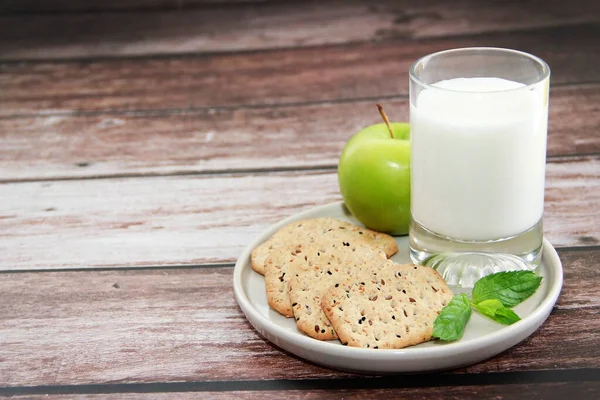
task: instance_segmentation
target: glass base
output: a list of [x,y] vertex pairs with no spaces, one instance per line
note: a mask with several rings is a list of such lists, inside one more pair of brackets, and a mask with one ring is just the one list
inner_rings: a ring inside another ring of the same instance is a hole
[[450,285],[466,288],[472,288],[475,282],[482,277],[497,272],[520,270],[534,270],[540,265],[543,234],[542,223],[541,219],[535,226],[523,233],[512,237],[486,241],[462,241],[442,236],[430,231],[412,218],[410,226],[409,238],[411,259],[414,263],[429,266],[437,270],[446,281]]

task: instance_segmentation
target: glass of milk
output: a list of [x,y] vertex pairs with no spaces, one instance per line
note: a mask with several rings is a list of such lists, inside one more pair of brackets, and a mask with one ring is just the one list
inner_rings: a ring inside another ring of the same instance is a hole
[[417,60],[410,69],[411,176],[411,212],[410,241],[411,257],[414,262],[435,267],[450,284],[469,288],[481,277],[491,273],[509,270],[534,270],[540,263],[543,232],[542,228],[550,69],[544,61],[532,55],[513,50],[494,48],[465,48],[438,52]]

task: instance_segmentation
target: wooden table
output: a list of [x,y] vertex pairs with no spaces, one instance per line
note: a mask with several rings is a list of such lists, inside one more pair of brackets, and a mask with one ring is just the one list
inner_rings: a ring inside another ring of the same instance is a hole
[[[313,2],[188,0],[26,1],[2,2],[0,12],[0,395],[120,398],[389,398],[600,398],[600,30],[600,1],[479,2],[474,0],[330,1]],[[509,47],[535,53],[551,64],[552,80],[544,225],[546,236],[558,249],[564,265],[563,293],[546,323],[529,339],[487,362],[448,372],[410,376],[381,377],[361,376],[322,368],[285,353],[260,337],[248,323],[232,297],[232,266],[244,246],[266,227],[291,214],[340,199],[335,166],[344,143],[357,129],[380,120],[373,103],[382,101],[393,120],[407,120],[408,66],[418,57],[441,49],[479,45]]]

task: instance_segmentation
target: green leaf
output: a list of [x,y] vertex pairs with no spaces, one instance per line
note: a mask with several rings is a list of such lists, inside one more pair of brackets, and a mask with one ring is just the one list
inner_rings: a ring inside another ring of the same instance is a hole
[[515,312],[510,309],[505,307],[500,300],[496,299],[489,299],[473,305],[477,311],[495,321],[503,324],[508,325],[512,324],[520,320],[520,318]]
[[513,307],[529,297],[536,291],[541,282],[542,278],[531,271],[512,271],[510,272],[502,272],[486,276],[477,281],[473,289],[472,296],[473,302],[477,304],[490,299],[499,299],[505,307]]
[[468,297],[464,294],[458,294],[441,311],[434,323],[434,327],[432,336],[439,339],[449,341],[460,339],[462,336],[466,325],[471,315],[471,306]]

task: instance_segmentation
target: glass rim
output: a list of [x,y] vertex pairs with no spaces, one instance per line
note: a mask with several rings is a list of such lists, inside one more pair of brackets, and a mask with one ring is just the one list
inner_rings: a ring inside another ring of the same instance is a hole
[[[409,79],[428,89],[433,89],[441,91],[460,93],[476,93],[481,94],[507,92],[519,91],[524,90],[528,90],[544,81],[548,79],[550,75],[550,66],[541,58],[526,52],[512,49],[496,47],[465,47],[461,48],[449,49],[436,52],[423,56],[413,62],[409,70]],[[426,61],[444,54],[468,52],[474,52],[477,51],[486,51],[492,53],[505,53],[520,56],[532,60],[539,66],[543,72],[542,77],[530,84],[510,89],[482,92],[478,91],[458,90],[443,88],[423,82],[416,74],[415,70],[417,66]]]

